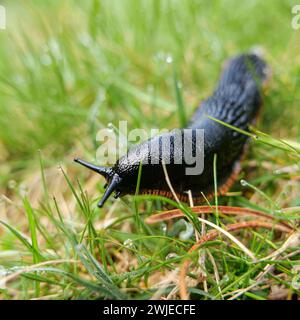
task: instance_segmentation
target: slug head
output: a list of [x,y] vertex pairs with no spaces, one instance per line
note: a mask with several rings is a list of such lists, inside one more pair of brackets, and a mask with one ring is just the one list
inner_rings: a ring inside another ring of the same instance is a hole
[[[175,159],[184,161],[182,148],[170,148],[169,153],[163,154],[158,146],[162,145],[162,137],[170,138],[176,134],[182,134],[181,132],[171,133],[160,135],[130,148],[127,154],[120,158],[113,167],[107,167],[97,166],[85,161],[76,158],[74,161],[100,174],[106,179],[107,183],[105,192],[101,200],[99,201],[98,206],[101,208],[114,191],[115,193],[115,199],[122,195],[135,193],[139,174],[140,165],[142,164],[142,176],[140,181],[139,190],[142,192],[147,192],[153,190],[166,191],[170,190],[168,186],[163,168],[162,163],[168,163],[171,159],[171,163],[166,164],[168,174],[171,178],[173,188],[178,192],[182,192],[182,190],[188,190],[192,185],[196,181],[195,177],[186,177],[185,172],[186,165],[175,164]],[[186,186],[185,182],[189,183]]]
[[[134,194],[136,189],[139,172],[140,163],[149,155],[143,143],[136,148],[132,148],[125,156],[121,157],[113,167],[98,166],[83,160],[76,158],[74,161],[91,170],[101,175],[106,179],[105,192],[98,204],[98,207],[102,207],[109,197],[115,192],[115,198],[117,198],[121,195],[130,194]],[[158,181],[165,182],[163,170],[161,166],[154,165],[147,165],[143,164],[142,173],[142,178],[140,184],[140,189],[154,189],[158,187]]]
[[103,176],[106,180],[107,181],[106,188],[105,192],[102,198],[98,203],[98,207],[102,208],[104,204],[114,191],[116,192],[115,197],[115,198],[119,197],[120,193],[121,193],[119,187],[121,183],[122,180],[120,176],[116,173],[112,167],[109,167],[97,166],[93,164],[77,158],[73,160],[75,161],[75,162],[80,164],[89,169],[98,173]]

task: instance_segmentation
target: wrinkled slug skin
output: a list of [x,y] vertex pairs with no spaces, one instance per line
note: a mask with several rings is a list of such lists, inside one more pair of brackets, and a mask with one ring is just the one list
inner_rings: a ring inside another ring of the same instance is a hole
[[[268,76],[268,69],[266,63],[257,55],[250,53],[237,56],[228,61],[225,68],[213,93],[210,97],[202,102],[193,115],[187,127],[189,129],[204,129],[204,171],[198,175],[186,175],[186,168],[188,167],[183,158],[184,153],[183,148],[174,148],[174,140],[184,133],[182,128],[155,137],[131,148],[125,156],[120,158],[111,169],[111,173],[106,177],[109,186],[99,206],[103,204],[113,191],[117,191],[117,195],[122,195],[135,193],[140,162],[142,162],[142,174],[140,184],[140,193],[164,195],[173,198],[166,180],[162,165],[163,162],[168,163],[166,167],[172,185],[180,200],[188,202],[186,191],[191,190],[196,203],[202,198],[201,192],[208,196],[214,188],[213,162],[215,153],[217,157],[217,176],[219,191],[226,191],[230,186],[239,169],[239,163],[244,153],[247,142],[247,136],[212,120],[208,116],[218,119],[228,124],[247,131],[250,124],[254,122],[262,104],[262,87]],[[171,142],[167,153],[162,153],[164,138],[169,138]],[[192,135],[191,140],[194,153],[198,147],[196,143],[195,135]],[[145,159],[151,159],[156,159],[156,164],[145,163]],[[156,143],[161,147],[154,150],[151,146]],[[182,164],[173,163],[182,159]]]

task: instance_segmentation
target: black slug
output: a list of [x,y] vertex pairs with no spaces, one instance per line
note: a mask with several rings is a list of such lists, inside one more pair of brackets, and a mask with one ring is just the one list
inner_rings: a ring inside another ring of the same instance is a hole
[[[113,167],[100,167],[76,158],[75,161],[103,176],[107,181],[106,191],[98,204],[100,208],[114,191],[115,197],[135,193],[140,163],[142,166],[142,170],[139,190],[140,194],[154,194],[174,198],[166,181],[163,165],[165,163],[171,183],[180,201],[188,202],[188,196],[186,191],[191,190],[193,198],[195,203],[203,201],[202,191],[207,197],[214,191],[214,157],[216,153],[216,170],[218,182],[218,191],[221,195],[229,189],[240,169],[239,164],[244,153],[247,140],[247,136],[219,123],[208,117],[210,116],[243,130],[248,130],[248,126],[254,122],[262,103],[262,87],[267,80],[268,70],[266,63],[257,55],[253,53],[248,53],[237,56],[228,61],[214,92],[209,98],[201,103],[187,126],[190,130],[189,143],[193,156],[198,155],[203,161],[203,171],[195,175],[187,174],[186,169],[194,167],[184,158],[184,150],[186,146],[182,143],[179,147],[173,141],[184,141],[184,129],[179,129],[157,136],[131,148],[126,155],[120,158]],[[204,129],[204,135],[203,145],[198,143],[196,129]]]

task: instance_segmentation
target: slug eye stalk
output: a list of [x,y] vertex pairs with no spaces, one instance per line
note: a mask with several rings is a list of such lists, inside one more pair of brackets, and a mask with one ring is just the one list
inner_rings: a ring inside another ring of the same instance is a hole
[[102,208],[104,204],[113,192],[116,191],[115,199],[116,198],[118,198],[120,194],[120,191],[117,191],[119,184],[120,186],[121,180],[121,179],[119,175],[118,174],[114,174],[103,196],[99,202],[98,203],[98,207],[101,208]]
[[113,171],[111,167],[109,167],[97,166],[93,164],[86,161],[82,160],[78,158],[76,158],[75,157],[74,162],[78,163],[87,168],[98,173],[103,176],[103,177],[107,179],[108,178],[112,175]]
[[119,185],[120,185],[122,179],[121,178],[118,174],[114,173],[112,167],[109,167],[97,166],[93,164],[75,157],[74,161],[87,168],[102,175],[107,181],[109,181],[107,185],[106,184],[106,189],[104,194],[100,201],[98,203],[98,207],[102,208],[104,204],[114,191],[116,191],[115,199],[116,197],[117,199],[120,195],[120,191],[117,190]]

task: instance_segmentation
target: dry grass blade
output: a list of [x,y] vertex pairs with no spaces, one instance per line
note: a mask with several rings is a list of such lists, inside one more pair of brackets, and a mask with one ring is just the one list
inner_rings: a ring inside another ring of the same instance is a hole
[[[207,274],[205,269],[205,265],[206,255],[204,250],[201,252],[199,252],[199,274],[199,278],[202,279],[203,283],[204,291],[207,292],[208,292],[207,280],[206,281]],[[192,208],[194,207],[194,204],[191,190],[189,190],[188,193],[189,201],[191,209]],[[201,236],[204,236],[205,234],[205,229],[206,227],[204,222],[202,222],[201,225]],[[195,237],[196,241],[199,241],[199,234],[196,229],[195,232]],[[204,219],[204,215],[201,215],[201,218]]]
[[226,230],[211,222],[207,220],[200,218],[198,218],[198,220],[212,227],[213,228],[226,236],[233,242],[247,255],[254,261],[257,261],[256,257],[254,255],[247,247],[231,234]]
[[179,205],[180,203],[180,202],[176,193],[171,183],[167,170],[166,165],[164,161],[162,161],[162,165],[166,181],[174,198]]
[[222,293],[219,283],[220,283],[220,278],[217,265],[216,264],[215,260],[212,254],[208,251],[207,253],[210,261],[211,261],[211,263],[213,267],[215,278],[218,289],[219,292],[222,299],[222,300],[224,299]]
[[299,246],[299,236],[300,234],[298,230],[290,235],[284,244],[278,249],[269,255],[259,260],[260,261],[270,260],[271,259],[278,256],[284,252],[287,248],[293,245],[295,246]]
[[[287,222],[281,221],[270,215],[261,211],[248,208],[228,206],[218,206],[218,210],[220,214],[228,215],[247,216],[254,216],[263,218],[267,220],[271,220],[275,221],[284,226],[293,230],[293,229]],[[177,218],[185,216],[180,209],[173,209],[175,210],[170,210],[159,213],[152,215],[145,219],[145,222],[149,224],[154,224],[163,221],[171,220]],[[200,215],[205,214],[209,214],[213,213],[216,208],[215,206],[197,206],[190,208],[192,212]]]

